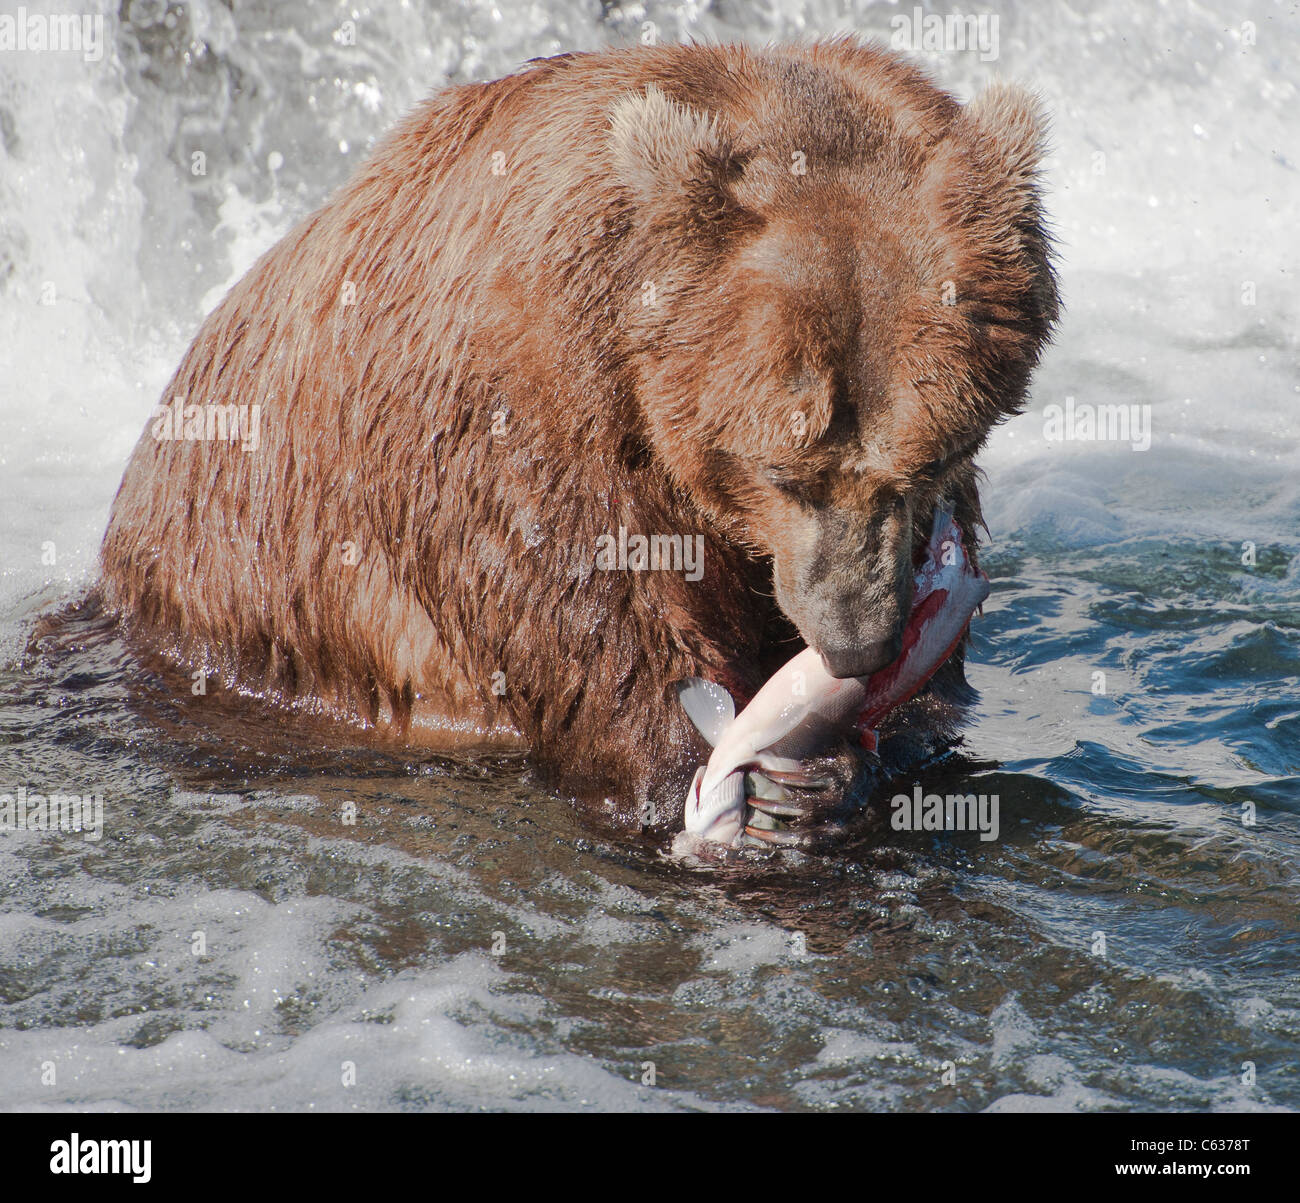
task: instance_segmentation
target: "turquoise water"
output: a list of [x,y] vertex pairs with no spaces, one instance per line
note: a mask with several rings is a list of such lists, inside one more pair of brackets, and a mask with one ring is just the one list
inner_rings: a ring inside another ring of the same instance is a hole
[[[35,616],[84,595],[123,461],[203,310],[257,253],[344,177],[373,134],[437,82],[496,75],[532,55],[626,39],[637,14],[574,2],[544,12],[523,4],[377,7],[350,56],[330,35],[351,6],[320,4],[291,29],[273,5],[190,5],[188,25],[166,26],[161,5],[132,5],[101,68],[58,59],[0,64],[0,396],[5,444],[0,452],[0,788],[103,794],[104,835],[0,833],[0,1107],[299,1108],[1251,1109],[1300,1107],[1300,461],[1293,260],[1296,17],[1272,2],[1225,10],[1003,7],[1002,57],[937,56],[932,70],[964,94],[995,72],[1033,80],[1058,117],[1047,187],[1062,242],[1067,315],[1025,415],[998,431],[984,457],[992,595],[974,629],[969,676],[981,695],[959,753],[915,780],[927,791],[998,796],[999,836],[894,832],[881,804],[833,857],[784,855],[732,869],[689,870],[652,844],[609,838],[537,788],[523,760],[454,763],[375,754],[253,709],[177,699],[136,664],[91,612],[28,651]],[[692,8],[685,32],[767,37],[849,26],[888,37],[892,5]],[[1066,401],[1150,406],[1151,446],[1048,440],[1045,408]],[[192,176],[190,154],[207,148],[208,175]],[[670,35],[679,17],[650,6]],[[38,303],[51,278],[60,302]]]

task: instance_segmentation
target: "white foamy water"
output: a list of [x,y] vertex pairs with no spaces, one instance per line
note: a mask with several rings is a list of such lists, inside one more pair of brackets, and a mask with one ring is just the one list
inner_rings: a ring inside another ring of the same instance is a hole
[[[1267,1075],[1300,1047],[1294,911],[1297,793],[1296,611],[1300,586],[1300,375],[1296,374],[1300,19],[1288,3],[1000,5],[996,59],[971,51],[921,54],[939,82],[966,98],[996,76],[1029,82],[1054,116],[1054,150],[1043,172],[1059,243],[1066,314],[1024,415],[996,431],[984,457],[995,591],[977,635],[971,675],[985,696],[969,742],[1006,809],[998,848],[913,840],[827,869],[797,865],[770,890],[697,879],[592,837],[520,775],[483,782],[395,764],[245,762],[192,729],[140,719],[129,687],[99,662],[46,672],[17,665],[30,617],[93,580],[108,507],[131,447],[200,319],[254,259],[343,180],[389,123],[434,87],[503,74],[532,57],[635,41],[651,19],[661,36],[760,41],[849,30],[885,39],[911,4],[481,2],[374,5],[348,29],[353,3],[285,4],[98,0],[78,7],[104,17],[105,55],[0,53],[0,658],[5,662],[0,788],[84,782],[107,793],[105,841],[0,834],[0,1107],[631,1108],[760,1107],[1013,1109],[1296,1106],[1294,1085]],[[1045,438],[1045,409],[1134,406],[1150,444]],[[366,796],[381,814],[358,833],[334,820],[343,797]],[[1112,933],[1109,960],[1089,952],[1098,926]],[[1260,827],[1235,822],[1243,801],[1261,807]],[[1244,1059],[1260,1063],[1261,1086],[1241,1085]],[[938,1084],[944,1062],[958,1066],[959,1088]]]

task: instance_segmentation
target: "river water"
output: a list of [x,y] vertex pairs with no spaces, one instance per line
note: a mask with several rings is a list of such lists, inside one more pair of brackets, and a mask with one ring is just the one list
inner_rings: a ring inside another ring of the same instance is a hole
[[[825,3],[317,3],[312,5],[128,2],[104,6],[104,54],[0,52],[0,790],[103,794],[103,838],[25,830],[0,833],[0,1108],[489,1108],[930,1110],[1295,1108],[1300,1102],[1300,405],[1296,350],[1300,20],[1293,4],[999,4],[995,51],[919,48],[938,80],[964,97],[998,74],[1036,85],[1056,119],[1045,179],[1061,247],[1066,316],[1025,415],[998,430],[984,458],[992,595],[974,633],[969,676],[981,693],[961,756],[924,778],[924,790],[998,796],[999,836],[893,832],[885,816],[834,858],[787,857],[732,871],[686,869],[654,845],[608,839],[538,789],[521,760],[449,763],[340,749],[252,710],[196,718],[155,686],[91,612],[29,653],[34,617],[84,594],[124,459],[203,313],[266,247],[348,175],[375,136],[432,87],[502,74],[529,57],[634,41],[650,19],[661,37],[769,39],[851,29],[888,40],[912,5]],[[1112,404],[1136,407],[1129,439],[1052,438],[1056,412]]]

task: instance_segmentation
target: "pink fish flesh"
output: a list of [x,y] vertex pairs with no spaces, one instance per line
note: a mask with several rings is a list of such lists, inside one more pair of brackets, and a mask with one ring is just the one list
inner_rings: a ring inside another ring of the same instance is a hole
[[806,648],[777,671],[737,717],[729,694],[719,686],[695,677],[679,684],[679,697],[689,716],[714,749],[707,765],[698,771],[686,798],[685,831],[710,841],[731,845],[741,842],[747,824],[746,773],[752,771],[780,774],[797,771],[801,760],[823,748],[850,725],[858,729],[865,747],[875,748],[874,728],[887,713],[919,691],[958,645],[974,612],[989,595],[988,577],[972,569],[950,510],[938,509],[925,560],[916,576],[914,598],[898,659],[868,677],[838,679],[829,675],[818,652]]

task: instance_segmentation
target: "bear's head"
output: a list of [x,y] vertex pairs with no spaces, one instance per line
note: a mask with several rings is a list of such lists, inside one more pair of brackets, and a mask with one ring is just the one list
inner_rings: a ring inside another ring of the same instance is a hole
[[973,458],[997,421],[1020,410],[1033,366],[1056,320],[1057,293],[1035,180],[1043,129],[1033,100],[1020,90],[996,86],[963,108],[907,67],[869,85],[808,62],[789,61],[773,79],[753,82],[740,101],[718,94],[716,111],[653,85],[623,97],[610,115],[609,149],[641,280],[623,318],[638,400],[652,452],[723,534],[771,561],[776,598],[785,613],[837,677],[868,674],[896,658],[911,602],[914,558],[940,498],[955,499],[968,524],[979,518]]

